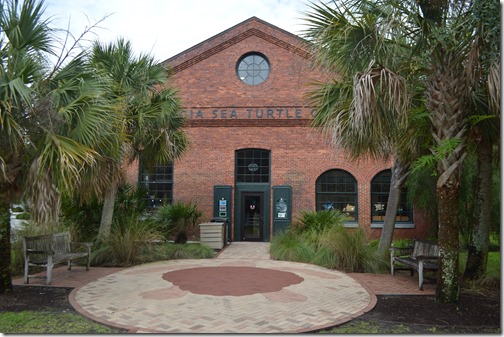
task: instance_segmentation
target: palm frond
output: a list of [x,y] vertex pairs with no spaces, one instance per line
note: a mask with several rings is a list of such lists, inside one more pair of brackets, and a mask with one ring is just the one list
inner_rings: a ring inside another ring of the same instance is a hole
[[47,132],[45,142],[40,150],[40,154],[38,158],[38,174],[42,175],[46,172],[50,172],[54,183],[62,189],[75,187],[81,178],[81,172],[85,165],[93,165],[95,162],[95,157],[100,156],[97,152],[69,138],[53,133]]
[[404,128],[407,124],[407,117],[410,101],[409,94],[405,79],[387,68],[375,68],[372,63],[367,70],[354,76],[353,95],[353,105],[351,119],[355,128],[362,128],[369,125],[382,129],[387,133],[391,130],[399,128]]
[[488,75],[488,93],[489,105],[492,111],[500,114],[501,90],[500,67],[500,62],[493,62],[490,67]]
[[28,0],[22,1],[21,6],[17,0],[6,0],[7,8],[2,13],[0,24],[4,33],[8,39],[10,47],[16,50],[26,50],[30,53],[34,53],[43,52],[52,53],[52,30],[48,24],[49,20],[42,20],[44,9],[43,1],[33,0]]
[[121,169],[122,163],[111,157],[102,157],[97,158],[94,165],[85,165],[81,173],[81,180],[78,182],[77,195],[81,203],[86,202],[91,202],[95,198],[101,201],[106,192],[109,190],[111,185],[117,185],[124,180],[124,173]]

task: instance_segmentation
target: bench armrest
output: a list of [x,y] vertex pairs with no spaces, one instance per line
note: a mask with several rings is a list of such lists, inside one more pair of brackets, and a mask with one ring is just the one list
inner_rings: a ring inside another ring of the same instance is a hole
[[26,249],[26,253],[29,254],[42,254],[51,255],[55,255],[55,252],[53,251],[46,251],[30,249]]

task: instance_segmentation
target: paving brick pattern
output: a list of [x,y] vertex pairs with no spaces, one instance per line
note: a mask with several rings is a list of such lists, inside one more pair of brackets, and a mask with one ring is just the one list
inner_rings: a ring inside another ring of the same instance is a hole
[[[78,311],[92,319],[102,323],[136,332],[167,333],[288,333],[313,331],[345,322],[372,309],[376,303],[376,296],[353,278],[343,273],[307,264],[270,260],[268,251],[269,243],[232,243],[213,260],[173,260],[141,265],[116,272],[74,289],[70,297],[71,303]],[[174,270],[215,266],[240,266],[264,268],[293,273],[304,279],[301,283],[288,286],[279,291],[241,296],[221,296],[201,295],[182,290],[162,278],[163,273]]]

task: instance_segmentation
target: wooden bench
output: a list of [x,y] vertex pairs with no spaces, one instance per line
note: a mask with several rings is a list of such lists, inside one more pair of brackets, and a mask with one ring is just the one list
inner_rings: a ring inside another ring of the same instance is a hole
[[[437,244],[430,242],[416,239],[412,247],[402,248],[390,247],[390,256],[391,274],[394,275],[394,269],[407,269],[411,271],[411,275],[414,276],[414,270],[417,270],[419,279],[419,289],[423,291],[424,274],[424,270],[438,270],[439,248]],[[396,263],[400,263],[400,266],[396,267]]]
[[[24,266],[24,283],[29,284],[29,278],[43,277],[47,279],[45,283],[51,284],[53,265],[63,262],[68,262],[68,270],[71,270],[72,261],[81,258],[87,258],[86,269],[88,272],[90,268],[90,259],[92,243],[85,243],[71,242],[69,232],[64,232],[51,235],[47,235],[28,237],[23,237],[23,245],[25,265]],[[29,266],[46,267],[46,277],[40,276],[29,275]]]

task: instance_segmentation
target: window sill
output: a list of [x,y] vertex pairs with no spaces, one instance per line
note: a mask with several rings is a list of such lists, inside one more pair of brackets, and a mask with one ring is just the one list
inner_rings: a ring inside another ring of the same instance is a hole
[[[397,229],[411,229],[415,228],[415,227],[414,223],[396,223],[394,228]],[[383,223],[371,223],[371,228],[375,229],[379,229],[383,228]]]
[[344,227],[347,228],[358,228],[359,226],[360,225],[356,222],[346,222],[348,223],[344,223]]

